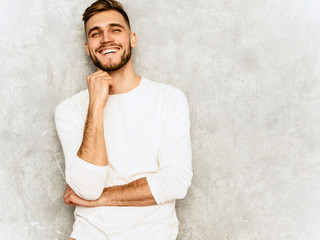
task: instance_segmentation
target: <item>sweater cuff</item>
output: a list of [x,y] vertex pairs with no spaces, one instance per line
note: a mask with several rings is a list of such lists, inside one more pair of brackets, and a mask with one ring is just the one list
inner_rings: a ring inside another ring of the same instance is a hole
[[87,162],[83,160],[76,155],[72,164],[67,170],[66,175],[66,180],[69,185],[75,192],[78,196],[87,200],[93,200],[98,199],[101,195],[106,183],[106,181],[110,167],[108,166],[98,166]]
[[146,179],[148,183],[150,190],[157,204],[163,203],[162,202],[158,193],[161,191],[157,188],[156,180],[154,174],[152,174],[147,176],[146,175]]
[[74,165],[78,165],[79,167],[87,169],[89,171],[95,172],[98,173],[102,173],[106,171],[109,167],[108,165],[106,166],[101,166],[95,165],[83,160],[76,155],[74,161]]

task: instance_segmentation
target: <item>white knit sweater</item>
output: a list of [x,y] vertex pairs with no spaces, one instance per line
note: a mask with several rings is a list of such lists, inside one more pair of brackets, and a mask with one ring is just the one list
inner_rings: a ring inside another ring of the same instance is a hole
[[192,174],[189,112],[187,100],[182,91],[169,85],[158,83],[142,78],[139,86],[124,94],[109,95],[104,112],[104,129],[109,165],[104,167],[91,164],[76,156],[82,141],[89,100],[88,90],[83,91],[63,101],[56,109],[55,117],[57,131],[64,151],[66,167],[66,180],[70,187],[81,197],[85,199],[96,199],[101,195],[103,188],[126,184],[142,177],[146,178],[157,205],[142,207],[104,207],[88,208],[77,206],[75,210],[75,221],[71,237],[80,240],[101,239],[122,240],[170,240],[176,238],[178,230],[178,223],[175,210],[175,199],[184,198],[191,183]]

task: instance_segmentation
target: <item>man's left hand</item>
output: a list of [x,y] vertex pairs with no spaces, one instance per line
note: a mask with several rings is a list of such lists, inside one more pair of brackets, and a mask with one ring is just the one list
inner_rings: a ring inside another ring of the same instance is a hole
[[77,205],[85,207],[94,207],[93,201],[87,200],[84,199],[80,197],[67,185],[66,188],[63,198],[64,198],[64,202],[68,205],[73,206]]

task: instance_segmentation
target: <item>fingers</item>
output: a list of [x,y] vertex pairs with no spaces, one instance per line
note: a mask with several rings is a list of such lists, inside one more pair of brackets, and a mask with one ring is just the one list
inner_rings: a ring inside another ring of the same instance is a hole
[[88,85],[91,86],[91,85],[96,83],[96,82],[101,81],[104,83],[102,84],[107,84],[108,86],[113,85],[114,85],[114,81],[110,78],[110,79],[106,77],[102,76],[97,76],[97,77],[89,79]]
[[69,205],[72,206],[76,205],[72,202],[72,198],[71,195],[74,194],[75,194],[73,190],[68,186],[70,185],[67,185],[66,188],[63,198],[64,198],[64,202]]
[[86,207],[90,207],[91,205],[91,201],[85,200],[80,197],[67,185],[66,188],[65,192],[63,197],[64,199],[65,204],[72,206],[78,205]]
[[99,71],[95,72],[87,77],[87,83],[88,83],[93,80],[101,78],[107,80],[111,80],[112,82],[112,77],[106,72],[101,70],[97,70]]
[[66,187],[66,189],[63,197],[64,199],[67,198],[69,196],[71,196],[69,195],[75,192],[69,187],[69,185],[66,186]]
[[104,107],[106,104],[108,96],[110,92],[111,91],[115,91],[116,87],[112,77],[106,72],[101,70],[98,70],[98,71],[92,74],[87,77],[87,83],[89,92],[90,106],[100,107]]
[[113,87],[114,83],[112,78],[107,72],[100,70],[88,76],[86,80],[87,80],[87,84],[89,88],[90,88],[94,87],[92,86],[101,87],[100,84],[104,84],[108,85],[105,87],[109,87],[111,84]]
[[65,205],[66,204],[71,206],[75,206],[76,204],[74,201],[73,195],[75,195],[75,193],[73,193],[68,196],[69,197],[64,198]]

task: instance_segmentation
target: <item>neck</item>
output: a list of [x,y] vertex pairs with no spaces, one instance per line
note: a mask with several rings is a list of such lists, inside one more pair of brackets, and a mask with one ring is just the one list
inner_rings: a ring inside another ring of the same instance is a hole
[[127,64],[117,71],[113,72],[108,72],[108,73],[112,78],[115,84],[115,90],[113,91],[110,90],[110,95],[117,94],[125,93],[135,88],[140,84],[141,78],[141,77],[136,74],[135,73],[133,69],[132,63],[130,59]]

